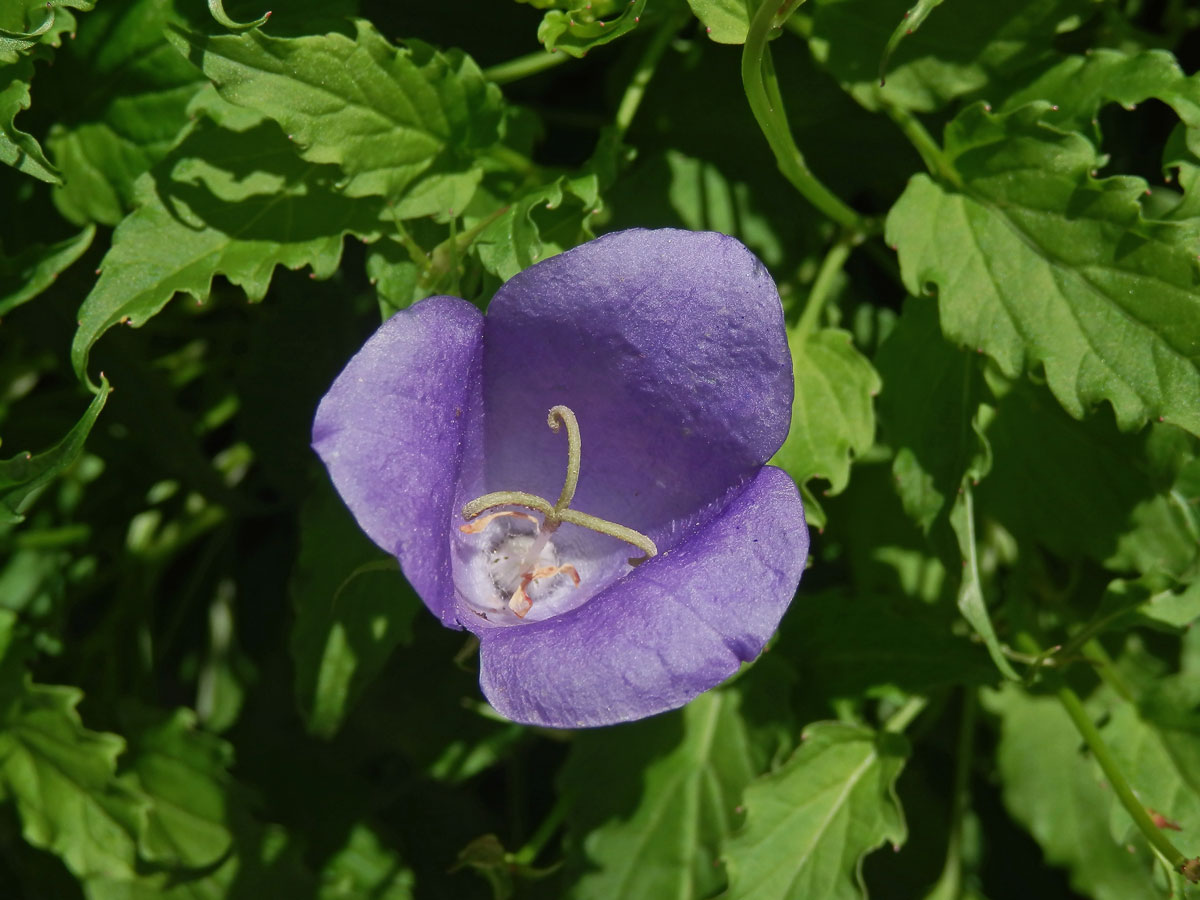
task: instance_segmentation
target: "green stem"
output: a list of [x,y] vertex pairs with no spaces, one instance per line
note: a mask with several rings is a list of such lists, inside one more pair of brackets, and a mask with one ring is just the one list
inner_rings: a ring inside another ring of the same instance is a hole
[[[1060,702],[1101,768],[1110,786],[1138,829],[1157,852],[1161,854],[1174,870],[1187,873],[1191,862],[1166,836],[1162,830],[1154,823],[1142,802],[1137,798],[1077,694],[1055,677],[1051,682]],[[1017,638],[1019,644],[1029,653],[1041,653],[1039,647],[1030,635],[1022,633]]]
[[951,819],[944,865],[939,879],[927,895],[926,900],[955,900],[961,896],[963,875],[962,845],[964,820],[970,805],[970,779],[977,707],[975,690],[967,689],[964,694],[963,708],[957,741]]
[[785,0],[783,7],[777,6],[778,0],[765,0],[758,9],[751,22],[743,52],[741,67],[744,89],[756,120],[765,136],[783,175],[815,208],[833,221],[857,235],[866,235],[878,232],[878,225],[861,216],[834,194],[810,172],[800,151],[793,139],[779,92],[767,43],[770,32],[779,27],[803,0]]
[[555,804],[526,844],[513,854],[511,858],[513,862],[519,865],[531,865],[541,853],[545,846],[558,830],[565,819],[569,806],[565,796],[559,796]]
[[915,696],[910,698],[902,707],[891,715],[883,725],[883,730],[896,733],[902,733],[925,708],[928,704],[928,698],[921,696]]
[[492,82],[500,85],[510,83],[537,74],[566,62],[570,57],[564,53],[552,53],[545,50],[541,50],[483,69],[483,75]]
[[830,294],[837,275],[842,269],[851,251],[853,240],[851,236],[845,234],[828,251],[815,278],[803,311],[794,332],[801,337],[807,336],[815,328],[821,312]]
[[683,21],[681,17],[674,16],[664,22],[653,34],[639,63],[622,96],[615,118],[615,127],[618,140],[627,132],[644,97],[646,89],[669,42],[681,26]]
[[963,181],[940,147],[918,119],[909,111],[880,97],[883,109],[919,153],[926,167],[931,174],[958,189],[963,189]]

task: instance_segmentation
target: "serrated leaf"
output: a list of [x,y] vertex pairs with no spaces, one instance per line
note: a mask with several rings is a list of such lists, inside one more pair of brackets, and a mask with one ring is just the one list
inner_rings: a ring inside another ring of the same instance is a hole
[[257,19],[246,23],[239,23],[232,19],[225,11],[221,0],[208,0],[209,12],[219,24],[228,29],[235,31],[243,31],[263,26],[269,19],[272,13],[268,11]]
[[0,53],[27,50],[38,44],[44,44],[55,47],[61,46],[61,34],[75,30],[76,18],[65,7],[83,11],[92,10],[95,0],[10,0],[0,8]]
[[165,156],[189,120],[188,104],[205,83],[202,75],[163,40],[163,29],[176,16],[168,0],[136,0],[123,4],[104,4],[85,19],[76,38],[58,55],[53,73],[56,85],[67,85],[75,99],[46,136],[47,149],[62,173],[64,183],[52,193],[56,206],[67,218],[79,224],[92,221],[115,226],[134,205],[134,183],[140,175]]
[[789,333],[789,348],[792,356],[795,386],[790,430],[786,440],[771,462],[784,468],[801,487],[815,477],[830,482],[829,494],[838,494],[848,483],[852,459],[872,445],[875,432],[874,399],[882,383],[870,363],[853,345],[849,332],[833,329],[804,332],[796,328]]
[[998,692],[985,694],[986,707],[1001,718],[1001,733],[996,755],[1005,803],[1013,817],[1029,831],[1042,848],[1048,862],[1068,868],[1073,889],[1097,900],[1162,900],[1152,876],[1157,863],[1146,853],[1132,854],[1112,840],[1107,823],[1113,793],[1102,786],[1096,769],[1082,751],[1082,739],[1055,698],[1034,698],[1011,684]]
[[747,36],[750,20],[750,14],[745,0],[688,0],[688,4],[695,16],[704,24],[707,35],[714,42],[724,44],[744,44]]
[[129,753],[131,781],[150,801],[147,826],[139,842],[140,855],[145,859],[171,867],[200,868],[214,864],[230,851],[234,839],[227,823],[228,768],[232,762],[232,748],[216,736],[197,730],[195,713],[181,708],[165,721],[148,727],[133,736]]
[[[630,0],[629,4],[613,3],[593,3],[586,0],[570,0],[567,10],[554,9],[546,13],[537,30],[538,40],[551,52],[562,51],[574,57],[584,57],[589,50],[608,43],[630,32],[638,26],[646,5],[646,0]],[[614,8],[620,12],[612,18]]]
[[616,897],[653,897],[704,898],[721,885],[721,872],[714,867],[719,843],[731,832],[741,791],[765,764],[761,751],[754,746],[739,711],[740,699],[735,690],[704,693],[681,711],[640,722],[582,734],[577,740],[562,776],[562,790],[571,798],[570,827],[580,842],[575,867],[584,870],[568,895],[575,900],[609,900]]
[[880,87],[880,60],[912,0],[814,0],[808,37],[814,55],[856,100],[868,109],[879,110],[884,103],[924,112],[937,110],[958,98],[984,92],[995,100],[1011,84],[1022,84],[1058,57],[1053,48],[1057,33],[1091,12],[1089,0],[996,0],[986,3],[956,2],[946,5],[918,31],[902,37],[887,64],[886,86]]
[[112,389],[102,374],[99,389],[81,418],[55,447],[36,455],[26,452],[6,460],[0,460],[0,522],[15,523],[23,520],[25,511],[40,490],[75,461],[83,450],[84,444]]
[[145,826],[146,800],[115,778],[116,760],[126,744],[119,736],[86,730],[75,709],[83,694],[75,688],[27,684],[25,689],[11,704],[0,721],[0,783],[4,795],[15,803],[25,840],[60,856],[69,870],[78,877],[132,877],[136,860],[137,838]]
[[30,56],[0,50],[0,161],[40,180],[54,184],[60,183],[59,173],[47,159],[36,139],[17,128],[14,121],[16,116],[31,105],[30,82],[33,76],[33,62]]
[[498,142],[503,96],[462,51],[442,53],[415,39],[403,48],[394,47],[366,21],[357,21],[355,40],[337,33],[314,37],[273,38],[256,31],[236,36],[205,37],[174,29],[169,34],[174,44],[214,82],[224,98],[276,120],[298,145],[304,158],[315,163],[336,163],[349,175],[344,189],[349,196],[384,195],[392,199],[401,218],[447,213],[446,196],[453,196],[461,210],[469,181],[480,177],[474,154]]
[[344,846],[328,860],[321,874],[321,883],[316,900],[356,900],[369,897],[373,900],[410,900],[413,896],[414,879],[412,871],[404,866],[396,854],[382,844],[377,834],[366,825],[359,823],[352,828]]
[[1119,425],[1127,430],[1157,416],[1200,434],[1200,357],[1200,273],[1195,254],[1200,224],[1144,220],[1138,200],[1146,182],[1125,176],[1095,180],[1088,173],[1102,163],[1091,144],[1079,135],[1061,133],[1040,123],[1047,106],[1034,104],[997,116],[980,104],[966,109],[946,129],[946,157],[962,177],[961,191],[916,175],[887,218],[887,241],[898,247],[904,284],[915,294],[937,287],[942,327],[948,337],[989,354],[1007,376],[1014,377],[1027,368],[1043,367],[1049,387],[1061,404],[1076,418],[1101,401],[1113,403]]
[[52,245],[37,244],[24,248],[14,257],[5,257],[0,251],[0,316],[35,297],[51,285],[59,274],[79,258],[89,247],[95,232],[94,226],[88,225],[79,234]]
[[339,266],[344,234],[376,235],[379,210],[377,202],[351,199],[335,189],[337,169],[303,162],[275,125],[267,122],[244,131],[223,129],[205,120],[158,166],[140,180],[137,190],[141,205],[115,230],[112,247],[102,262],[102,275],[80,308],[80,324],[72,344],[72,359],[79,378],[85,378],[90,349],[103,333],[120,322],[139,327],[164,307],[176,293],[185,292],[201,302],[207,297],[213,277],[220,274],[242,288],[253,302],[264,297],[275,266],[311,266],[315,278],[327,278]]
[[833,899],[866,897],[861,871],[863,857],[886,841],[898,846],[906,840],[907,828],[893,787],[909,753],[904,737],[838,722],[816,722],[805,729],[800,747],[781,768],[756,780],[745,790],[746,825],[727,843],[725,853],[731,885],[722,897],[731,900],[799,900],[818,897]]
[[333,736],[367,685],[378,674],[395,648],[412,640],[412,620],[422,607],[392,560],[381,557],[377,548],[362,533],[332,489],[323,483],[301,512],[301,547],[290,587],[296,618],[290,645],[296,666],[296,695],[310,733],[328,738]]

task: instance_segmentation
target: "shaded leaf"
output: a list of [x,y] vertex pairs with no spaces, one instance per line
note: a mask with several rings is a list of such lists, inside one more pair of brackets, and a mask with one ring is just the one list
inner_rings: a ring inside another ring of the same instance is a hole
[[137,185],[140,207],[123,221],[114,234],[112,248],[103,260],[101,277],[80,308],[80,325],[72,344],[72,358],[77,374],[84,379],[91,347],[106,330],[119,323],[140,327],[180,291],[201,302],[207,297],[213,277],[219,274],[243,288],[252,302],[263,298],[276,265],[311,266],[315,277],[328,278],[340,263],[344,234],[376,235],[379,205],[349,198],[335,188],[337,169],[303,162],[274,124],[268,122],[243,130],[223,129],[204,119],[179,146]]
[[82,452],[84,444],[111,391],[109,384],[102,374],[99,390],[80,419],[61,441],[53,447],[37,455],[27,452],[6,460],[0,460],[0,522],[18,522],[23,520],[25,511],[39,491],[74,462]]
[[412,621],[422,607],[400,573],[395,561],[384,557],[359,528],[331,488],[324,482],[301,512],[301,549],[292,578],[291,594],[297,616],[290,641],[296,666],[296,695],[311,734],[331,738],[367,685],[379,673],[395,647],[412,641]]
[[916,32],[934,9],[942,4],[945,0],[917,0],[916,4],[904,13],[904,17],[897,25],[890,36],[884,50],[879,67],[879,79],[881,87],[885,84],[888,64],[900,41]]
[[0,316],[35,297],[51,285],[59,274],[79,258],[89,247],[95,232],[94,226],[88,225],[77,235],[49,246],[39,244],[26,247],[13,257],[5,257],[0,253]]
[[60,53],[52,74],[56,85],[67,86],[74,98],[47,136],[46,145],[65,181],[53,194],[55,204],[65,217],[78,224],[93,221],[115,226],[134,205],[134,183],[138,177],[166,154],[189,121],[188,105],[205,82],[202,75],[163,40],[164,27],[176,17],[170,0],[138,0],[121,4],[105,4],[86,18],[76,38]]
[[724,854],[731,877],[727,900],[805,900],[809,898],[865,898],[861,869],[863,857],[886,841],[898,846],[906,840],[907,828],[893,787],[909,753],[903,736],[836,722],[817,722],[805,728],[800,747],[781,768],[754,781],[745,791],[746,825],[727,842]]
[[898,689],[910,693],[922,693],[952,684],[984,684],[996,681],[996,672],[983,648],[951,633],[948,623],[939,620],[930,610],[912,605],[900,608],[883,596],[855,593],[810,596],[790,610],[784,622],[784,639],[779,648],[798,667],[801,683],[812,683],[813,690],[832,698],[848,698],[893,693]]
[[1053,48],[1056,35],[1092,11],[1088,0],[998,0],[984,4],[957,1],[946,5],[919,30],[902,38],[888,62],[886,86],[880,87],[880,60],[912,0],[814,0],[809,38],[813,54],[860,104],[869,109],[879,109],[884,102],[917,111],[935,111],[959,97],[981,93],[997,101],[1011,83],[1017,86],[1058,58]]
[[349,177],[344,189],[349,196],[387,195],[402,218],[442,214],[451,208],[462,210],[481,174],[474,155],[498,141],[503,97],[469,57],[459,51],[441,53],[417,40],[400,49],[387,42],[367,21],[357,21],[355,40],[336,33],[313,37],[271,38],[255,30],[238,36],[204,37],[175,29],[170,33],[173,43],[211,78],[225,99],[278,121],[309,162],[339,164]]
[[909,298],[892,332],[881,346],[875,361],[884,382],[878,408],[887,440],[897,453],[892,468],[905,510],[927,534],[956,498],[964,478],[979,478],[988,467],[989,451],[977,429],[983,382],[975,357],[945,342],[938,324],[936,304],[927,300]]
[[408,900],[413,897],[414,880],[412,872],[404,865],[393,851],[385,847],[376,833],[360,822],[352,828],[344,846],[326,863],[321,875],[321,881],[316,900],[356,900],[368,897],[374,900]]
[[1076,418],[1101,400],[1112,402],[1119,425],[1127,430],[1157,416],[1200,433],[1200,356],[1200,279],[1195,252],[1200,224],[1151,221],[1142,218],[1139,200],[1146,182],[1129,176],[1094,180],[1088,173],[1101,163],[1092,145],[1081,136],[1059,132],[1039,123],[1047,107],[1035,103],[1004,115],[992,115],[980,104],[963,111],[946,130],[947,157],[964,179],[961,191],[948,188],[918,174],[887,217],[887,241],[898,247],[904,284],[916,295],[936,285],[943,331],[951,339],[988,353],[1009,377],[1040,365],[1056,398]]

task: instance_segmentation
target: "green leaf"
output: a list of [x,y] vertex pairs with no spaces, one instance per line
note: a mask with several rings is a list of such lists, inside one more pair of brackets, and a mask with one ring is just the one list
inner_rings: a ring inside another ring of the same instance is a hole
[[742,790],[767,762],[753,743],[741,713],[738,692],[726,690],[704,693],[681,711],[639,722],[579,735],[562,776],[562,789],[570,799],[569,822],[581,857],[571,861],[583,872],[568,895],[575,900],[646,897],[704,898],[720,887],[723,878],[715,863],[719,844],[732,830]]
[[11,701],[0,722],[0,786],[4,795],[15,803],[24,837],[29,843],[59,855],[69,870],[78,877],[131,877],[134,870],[138,837],[146,825],[146,800],[115,778],[116,759],[126,745],[119,736],[86,730],[75,709],[83,694],[75,688],[27,684],[23,692]]
[[886,86],[880,87],[880,61],[912,0],[814,0],[807,36],[814,55],[859,103],[873,111],[888,103],[916,111],[935,111],[959,97],[985,92],[994,98],[1010,84],[1023,84],[1057,58],[1053,45],[1057,34],[1078,24],[1079,18],[1092,12],[1089,0],[997,0],[988,3],[956,2],[947,4],[919,30],[902,38],[888,63]]
[[367,685],[378,674],[397,645],[412,643],[412,621],[422,607],[404,580],[394,560],[386,558],[362,532],[331,488],[324,482],[301,512],[301,547],[290,587],[296,618],[291,639],[292,653],[296,666],[296,694],[311,734],[332,738]]
[[111,391],[108,381],[101,374],[101,384],[97,393],[80,419],[60,442],[53,447],[37,455],[27,452],[6,460],[0,460],[0,523],[20,522],[38,492],[57,476],[74,463],[82,451],[85,442]]
[[197,730],[195,713],[181,708],[164,722],[146,728],[132,737],[129,758],[132,762],[130,784],[136,786],[150,801],[147,826],[139,843],[140,855],[145,859],[173,867],[202,868],[216,863],[230,851],[234,839],[227,823],[229,782],[227,771],[232,762],[232,748],[217,737]]
[[77,260],[89,247],[95,232],[94,226],[88,225],[79,234],[49,246],[37,244],[26,247],[13,257],[5,257],[0,252],[0,316],[35,297],[51,285],[60,273]]
[[17,128],[14,121],[16,116],[31,105],[30,85],[33,75],[33,62],[31,57],[0,50],[0,162],[12,166],[18,170],[48,183],[57,184],[61,181],[57,169],[48,161],[36,139]]
[[963,179],[959,190],[916,175],[887,218],[887,241],[898,247],[903,280],[914,295],[936,285],[943,330],[950,339],[987,352],[1009,378],[1040,365],[1057,400],[1078,419],[1095,403],[1111,401],[1120,427],[1128,430],[1156,416],[1200,434],[1200,370],[1195,348],[1200,345],[1200,296],[1195,248],[1200,238],[1200,222],[1177,223],[1145,220],[1139,204],[1146,182],[1129,176],[1095,180],[1088,173],[1102,163],[1091,144],[1080,135],[1059,133],[1039,121],[1049,107],[1039,103],[997,116],[979,104],[964,111],[946,128],[946,157]]
[[185,292],[201,303],[208,295],[213,277],[219,274],[244,289],[253,302],[264,297],[276,265],[311,266],[315,278],[328,278],[340,263],[344,234],[377,235],[379,207],[376,202],[351,199],[335,188],[337,169],[303,162],[275,125],[267,122],[244,130],[223,129],[204,119],[172,153],[137,183],[140,207],[120,224],[101,266],[101,277],[82,305],[71,355],[78,377],[86,379],[88,356],[94,344],[106,330],[121,322],[137,328],[162,309],[176,293]]
[[988,467],[989,449],[978,431],[983,382],[975,357],[945,342],[938,324],[936,304],[928,300],[909,298],[892,332],[881,346],[875,360],[884,384],[878,407],[886,439],[896,452],[893,470],[904,508],[926,533],[955,500],[964,478],[979,478]]
[[[1143,721],[1132,704],[1122,703],[1114,708],[1101,734],[1138,799],[1154,814],[1159,815],[1176,827],[1170,829],[1171,840],[1187,858],[1200,856],[1200,735],[1185,730],[1169,728]],[[1116,827],[1114,837],[1124,843],[1135,837],[1134,824],[1115,796],[1112,800],[1112,821]]]
[[893,695],[898,690],[917,694],[954,684],[984,684],[996,681],[996,671],[982,647],[952,633],[949,626],[928,609],[911,603],[902,607],[882,596],[858,593],[823,593],[807,597],[804,603],[794,605],[783,622],[784,638],[778,649],[797,665],[800,683],[811,683],[820,694],[833,698]]
[[[589,50],[608,43],[630,32],[638,26],[646,5],[646,0],[632,0],[627,5],[617,2],[590,2],[586,0],[568,0],[568,10],[549,10],[538,27],[537,36],[549,52],[562,51],[574,57],[584,57]],[[614,10],[621,10],[616,17],[612,18]]]
[[910,751],[903,736],[836,722],[819,722],[806,727],[800,747],[780,769],[756,780],[745,790],[746,825],[727,844],[725,854],[730,875],[729,900],[806,900],[817,897],[833,899],[866,897],[861,869],[864,856],[887,841],[897,847],[906,840],[907,828],[893,787]]
[[599,183],[594,173],[574,177],[561,177],[550,184],[526,193],[509,206],[508,210],[480,233],[474,248],[486,269],[505,281],[532,264],[571,248],[592,236],[588,221],[599,202]]
[[257,19],[247,23],[238,23],[228,16],[223,7],[222,0],[208,0],[209,10],[214,19],[225,28],[235,31],[243,31],[260,27],[268,21],[272,13],[268,11]]
[[1068,868],[1073,889],[1097,900],[1161,900],[1162,894],[1151,877],[1156,863],[1147,853],[1132,854],[1113,840],[1107,826],[1113,794],[1101,784],[1097,767],[1082,753],[1082,739],[1056,699],[1032,697],[1011,684],[998,692],[985,694],[986,707],[1000,718],[1001,732],[997,750],[997,760],[1005,803],[1013,817],[1033,835],[1050,863]]
[[688,4],[694,14],[705,26],[708,37],[714,42],[724,44],[744,44],[749,29],[750,15],[746,0],[688,0]]
[[122,4],[104,4],[85,19],[76,38],[57,56],[54,77],[77,87],[81,94],[51,129],[46,140],[48,150],[62,172],[64,182],[53,194],[55,205],[68,219],[79,224],[92,221],[115,226],[134,205],[134,185],[138,177],[166,155],[189,120],[188,106],[205,82],[202,75],[163,40],[163,30],[174,17],[171,4],[162,0],[136,0]]
[[344,846],[328,860],[322,872],[317,900],[357,900],[364,897],[373,900],[410,900],[413,896],[414,879],[411,870],[405,867],[393,851],[385,847],[376,833],[360,822],[352,828]]
[[[822,478],[830,483],[828,494],[838,494],[848,483],[852,458],[870,447],[874,440],[875,428],[873,401],[881,386],[880,378],[866,358],[853,345],[849,332],[831,329],[809,332],[793,329],[789,334],[789,347],[793,362],[795,389],[789,435],[771,462],[784,468],[801,487],[814,478]],[[824,518],[818,505],[806,504],[809,520],[820,527]]]
[[271,38],[255,30],[238,36],[204,37],[175,29],[168,33],[174,44],[212,80],[225,99],[276,120],[301,149],[302,158],[317,163],[336,163],[347,173],[346,192],[349,196],[386,195],[395,203],[397,215],[407,218],[447,213],[450,208],[462,210],[482,173],[474,154],[497,143],[504,102],[498,88],[485,79],[477,65],[461,51],[439,52],[416,40],[403,49],[393,46],[366,21],[357,21],[355,40],[337,33],[305,38]]

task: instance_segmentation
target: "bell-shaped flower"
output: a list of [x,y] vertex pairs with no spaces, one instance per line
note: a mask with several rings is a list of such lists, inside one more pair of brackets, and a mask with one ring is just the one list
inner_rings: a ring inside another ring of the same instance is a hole
[[431,297],[390,318],[348,364],[319,405],[312,439],[338,490],[366,533],[398,561],[425,604],[447,627],[468,629],[479,638],[481,689],[497,711],[518,722],[558,727],[596,726],[644,717],[683,705],[759,655],[794,594],[807,559],[808,537],[799,495],[789,475],[765,463],[781,445],[789,427],[793,380],[779,296],[765,268],[740,242],[721,234],[638,229],[609,234],[532,266],[509,280],[495,295],[485,316],[461,298]]

